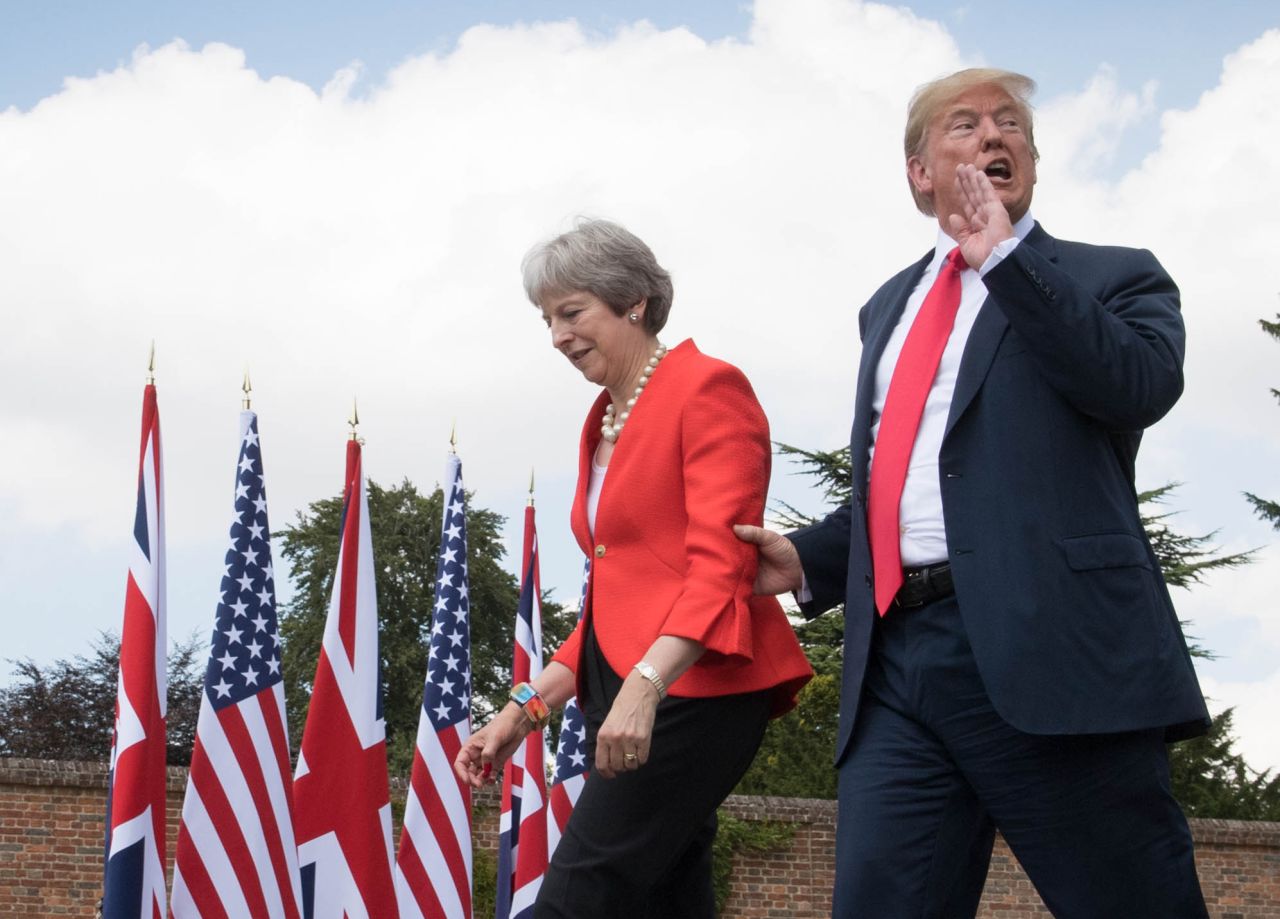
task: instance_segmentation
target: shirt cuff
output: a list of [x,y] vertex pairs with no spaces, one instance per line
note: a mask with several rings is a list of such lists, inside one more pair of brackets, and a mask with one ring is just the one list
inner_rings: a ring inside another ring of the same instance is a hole
[[808,584],[806,575],[805,577],[802,572],[802,583],[799,589],[793,592],[793,596],[797,604],[804,604],[812,601],[813,597],[812,592]]
[[979,276],[983,277],[992,270],[1011,253],[1012,253],[1019,243],[1019,238],[1013,236],[997,244],[979,270]]

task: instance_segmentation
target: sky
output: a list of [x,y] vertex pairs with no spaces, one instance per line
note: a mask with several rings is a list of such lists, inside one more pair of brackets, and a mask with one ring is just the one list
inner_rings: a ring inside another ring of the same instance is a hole
[[[1138,465],[1139,488],[1182,482],[1166,504],[1179,531],[1212,534],[1223,551],[1257,550],[1255,563],[1174,595],[1191,634],[1218,657],[1196,665],[1214,710],[1235,705],[1239,747],[1256,768],[1280,768],[1280,537],[1249,513],[1242,491],[1280,498],[1280,349],[1256,324],[1280,311],[1280,14],[1274,3],[878,4],[839,0],[763,0],[753,3],[584,2],[115,4],[0,1],[0,376],[7,449],[0,453],[0,582],[12,608],[0,656],[46,662],[84,652],[99,629],[119,629],[132,526],[141,392],[153,339],[165,453],[169,636],[207,635],[214,611],[231,506],[242,373],[251,370],[274,530],[314,500],[339,492],[350,402],[358,397],[368,475],[382,484],[439,482],[452,426],[474,501],[507,516],[506,546],[517,551],[530,470],[536,470],[543,581],[562,601],[576,597],[582,560],[567,528],[578,432],[594,392],[551,347],[537,312],[524,300],[517,267],[525,250],[585,215],[615,218],[646,239],[676,279],[668,344],[687,338],[748,372],[780,442],[832,449],[847,440],[858,351],[856,311],[879,283],[933,245],[934,226],[911,207],[899,146],[906,101],[918,83],[968,65],[1004,66],[1035,76],[1040,178],[1032,212],[1055,236],[1151,248],[1181,285],[1188,332],[1187,394],[1146,437]],[[821,497],[779,459],[771,496],[816,512]]]

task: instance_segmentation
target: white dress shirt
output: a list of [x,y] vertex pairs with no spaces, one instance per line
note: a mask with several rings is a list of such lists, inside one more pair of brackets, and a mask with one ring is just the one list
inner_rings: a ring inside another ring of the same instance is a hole
[[[901,558],[903,567],[914,567],[942,562],[948,558],[939,472],[939,455],[964,348],[987,292],[981,278],[1009,255],[1035,224],[1029,212],[1014,225],[1014,237],[999,243],[978,272],[967,268],[961,272],[962,292],[958,313],[925,404],[912,451],[900,505]],[[875,372],[870,458],[874,462],[874,447],[890,380],[910,328],[948,253],[956,246],[956,242],[939,229],[935,254],[907,301],[903,312],[885,347]]]

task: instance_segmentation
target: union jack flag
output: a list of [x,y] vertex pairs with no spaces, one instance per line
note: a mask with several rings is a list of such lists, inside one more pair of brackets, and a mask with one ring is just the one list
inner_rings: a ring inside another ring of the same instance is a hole
[[427,673],[395,874],[402,918],[470,919],[472,911],[471,787],[460,782],[451,767],[462,745],[470,736],[471,674],[465,496],[459,457],[449,454],[443,488],[444,508]]
[[240,414],[240,441],[232,523],[195,741],[178,838],[171,907],[173,919],[199,919],[203,916],[234,916],[293,919],[301,916],[301,889],[294,831],[289,749],[265,489],[256,413],[245,411]]
[[372,548],[360,444],[354,438],[347,444],[347,465],[341,543],[328,615],[294,782],[295,817],[304,912],[307,919],[346,919],[395,917],[397,908],[392,872],[391,817],[380,682],[376,599]]
[[[551,788],[549,793],[550,805],[548,816],[548,858],[554,852],[587,778],[589,767],[586,754],[586,728],[584,718],[574,696],[565,704],[558,742]],[[590,569],[590,558],[584,560],[582,593],[579,608],[579,619],[585,609]]]
[[144,393],[133,551],[127,579],[119,660],[118,687],[107,799],[102,914],[107,919],[162,919],[166,909],[164,858],[166,851],[166,641],[164,534],[162,506],[162,458],[156,388],[149,382]]
[[[524,919],[532,914],[532,908],[547,868],[548,856],[547,840],[545,751],[543,730],[531,731],[505,766],[503,799],[501,812],[497,884],[497,919]],[[534,508],[531,501],[525,512],[521,586],[515,626],[513,683],[529,682],[543,672],[542,653],[538,551]]]

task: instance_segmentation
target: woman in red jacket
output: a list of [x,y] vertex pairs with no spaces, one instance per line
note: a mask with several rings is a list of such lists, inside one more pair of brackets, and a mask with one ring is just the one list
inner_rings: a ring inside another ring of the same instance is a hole
[[454,767],[474,787],[491,780],[525,735],[576,692],[588,725],[588,752],[594,751],[595,776],[586,783],[540,889],[534,917],[713,917],[710,868],[716,809],[750,765],[769,718],[787,711],[812,672],[775,598],[752,596],[757,560],[755,548],[734,538],[733,524],[761,522],[769,477],[770,449],[767,421],[745,376],[733,366],[704,355],[688,340],[669,350],[658,341],[673,298],[670,277],[643,242],[615,223],[588,221],[531,251],[523,263],[526,292],[542,312],[555,347],[591,382],[604,388],[588,414],[581,438],[578,485],[571,521],[576,538],[593,562],[583,620],[534,683],[515,687],[511,703],[463,746]]

